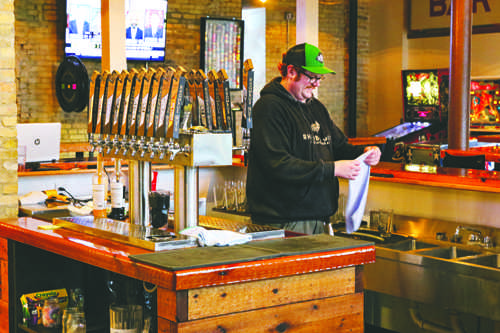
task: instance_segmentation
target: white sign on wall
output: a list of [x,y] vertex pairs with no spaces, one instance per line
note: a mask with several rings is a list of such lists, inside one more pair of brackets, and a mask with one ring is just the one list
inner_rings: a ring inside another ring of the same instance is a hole
[[[451,18],[451,6],[452,0],[409,0],[409,37],[424,37],[449,35]],[[500,31],[500,0],[472,0],[472,12],[473,33],[477,33],[496,32]]]

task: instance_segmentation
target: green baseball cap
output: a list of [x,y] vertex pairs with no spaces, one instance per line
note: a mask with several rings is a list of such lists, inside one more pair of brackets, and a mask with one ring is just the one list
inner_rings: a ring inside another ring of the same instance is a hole
[[306,43],[302,43],[294,46],[287,51],[283,57],[283,63],[289,65],[293,65],[304,69],[312,73],[317,74],[330,74],[328,73],[336,74],[336,72],[326,67],[324,64],[323,56],[320,50],[316,46]]

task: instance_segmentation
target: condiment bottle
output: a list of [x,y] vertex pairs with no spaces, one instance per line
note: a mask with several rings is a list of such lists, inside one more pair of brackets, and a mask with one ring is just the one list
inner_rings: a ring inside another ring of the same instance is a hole
[[93,177],[92,189],[93,195],[92,194],[93,204],[93,214],[95,218],[106,218],[106,208],[107,186],[107,178],[106,174],[104,170],[104,161],[102,153],[97,153],[97,168],[96,172]]
[[114,168],[113,173],[110,178],[111,202],[111,212],[107,217],[118,220],[125,220],[124,189],[124,181],[125,177],[121,169],[121,160],[117,157],[114,161]]

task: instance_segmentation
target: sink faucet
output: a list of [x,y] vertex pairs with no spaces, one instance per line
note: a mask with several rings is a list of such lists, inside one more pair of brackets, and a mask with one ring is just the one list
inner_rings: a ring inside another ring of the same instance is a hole
[[468,240],[468,244],[469,243],[473,244],[482,242],[483,238],[480,230],[474,228],[462,226],[458,225],[455,231],[455,234],[451,237],[451,241],[456,243],[460,243],[462,239],[462,235],[461,237],[460,232],[462,230],[468,231],[470,232]]

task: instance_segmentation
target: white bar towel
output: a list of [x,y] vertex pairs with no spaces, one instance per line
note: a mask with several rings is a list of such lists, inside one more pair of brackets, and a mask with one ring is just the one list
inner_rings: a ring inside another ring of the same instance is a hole
[[349,180],[349,193],[346,208],[346,230],[349,234],[359,229],[365,209],[368,190],[370,175],[370,166],[364,162],[365,158],[372,152],[367,151],[355,159],[361,162],[361,173],[353,180]]

